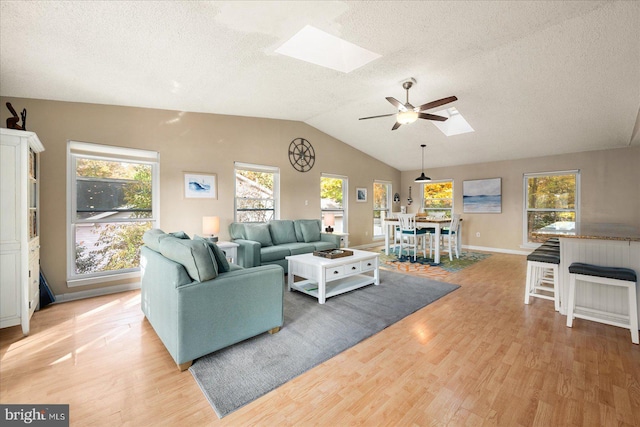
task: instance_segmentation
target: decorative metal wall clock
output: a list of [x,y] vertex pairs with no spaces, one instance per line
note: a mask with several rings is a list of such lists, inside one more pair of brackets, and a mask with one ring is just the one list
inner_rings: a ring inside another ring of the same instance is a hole
[[289,159],[292,166],[297,170],[301,172],[307,172],[312,168],[315,162],[315,151],[309,141],[303,138],[296,138],[290,143],[289,150]]

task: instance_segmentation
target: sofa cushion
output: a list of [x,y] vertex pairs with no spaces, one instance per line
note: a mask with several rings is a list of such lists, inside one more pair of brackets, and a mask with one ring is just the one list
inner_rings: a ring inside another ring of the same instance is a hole
[[190,239],[189,235],[187,234],[183,231],[179,231],[177,232],[172,232],[168,234],[171,235],[171,236],[182,239]]
[[310,253],[316,249],[313,243],[296,242],[294,243],[289,243],[278,246],[284,248],[290,251],[290,255],[297,255],[301,254]]
[[218,276],[217,264],[213,253],[207,242],[200,240],[193,240],[181,239],[172,236],[161,239],[160,244],[160,253],[167,258],[183,265],[190,277],[194,280],[202,282],[208,280],[213,279]]
[[271,220],[268,224],[269,226],[271,237],[274,245],[297,242],[296,234],[295,233],[294,224],[292,220]]
[[313,244],[315,248],[315,250],[319,250],[336,249],[336,245],[332,242],[322,241],[316,241],[318,242],[313,242]]
[[266,262],[270,262],[283,259],[287,256],[291,255],[289,249],[283,246],[270,246],[261,248],[260,253],[261,261],[262,263]]
[[[297,219],[299,220],[294,220],[294,225],[296,236],[297,241],[300,242],[305,242],[304,237],[302,233],[302,224],[307,224],[312,223],[316,224],[318,229],[320,230],[321,225],[320,224],[320,220],[314,219]],[[316,239],[320,241],[320,238]]]
[[229,229],[230,237],[233,239],[247,239],[246,235],[245,234],[245,223],[240,223],[234,222],[229,225]]
[[217,266],[218,274],[229,271],[230,269],[230,265],[223,250],[218,247],[215,243],[210,241],[207,239],[197,235],[195,235],[193,240],[198,240],[205,241],[209,246],[214,254]]
[[268,224],[264,223],[258,224],[245,224],[245,231],[246,239],[259,242],[262,247],[272,246],[273,244],[269,230]]
[[306,222],[301,224],[301,229],[303,237],[305,243],[320,241],[320,237],[321,233],[318,223],[312,222]]
[[160,252],[159,245],[160,240],[170,236],[160,229],[155,229],[155,228],[146,231],[143,235],[143,241],[146,246],[155,251]]

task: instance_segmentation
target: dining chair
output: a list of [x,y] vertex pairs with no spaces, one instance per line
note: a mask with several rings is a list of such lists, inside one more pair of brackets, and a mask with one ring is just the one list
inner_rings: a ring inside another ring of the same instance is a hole
[[405,245],[404,241],[406,237],[406,245],[408,248],[413,248],[413,255],[414,261],[416,261],[419,244],[420,241],[422,243],[423,257],[426,257],[426,241],[427,229],[419,229],[416,227],[415,214],[398,214],[398,217],[400,225],[400,232],[401,234],[399,255],[402,255]]
[[440,242],[433,242],[430,238],[430,258],[432,255],[433,244],[440,244],[441,248],[445,242],[448,250],[450,261],[453,261],[453,252],[455,252],[455,257],[459,259],[458,237],[459,233],[460,221],[461,215],[455,213],[452,217],[452,221],[448,227],[441,230],[440,235]]

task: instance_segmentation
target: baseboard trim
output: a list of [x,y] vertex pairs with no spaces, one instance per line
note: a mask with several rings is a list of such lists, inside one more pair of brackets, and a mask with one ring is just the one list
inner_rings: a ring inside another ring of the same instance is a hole
[[141,288],[141,282],[133,282],[126,284],[111,286],[76,292],[55,295],[56,300],[54,304],[89,298],[134,290]]

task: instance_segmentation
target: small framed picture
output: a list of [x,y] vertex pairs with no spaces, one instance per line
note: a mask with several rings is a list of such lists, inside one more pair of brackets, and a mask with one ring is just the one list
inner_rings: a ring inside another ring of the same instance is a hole
[[366,202],[367,200],[367,189],[365,188],[356,188],[356,201],[359,202]]
[[206,198],[217,199],[217,174],[214,174],[191,172],[184,172],[184,192],[185,198]]

